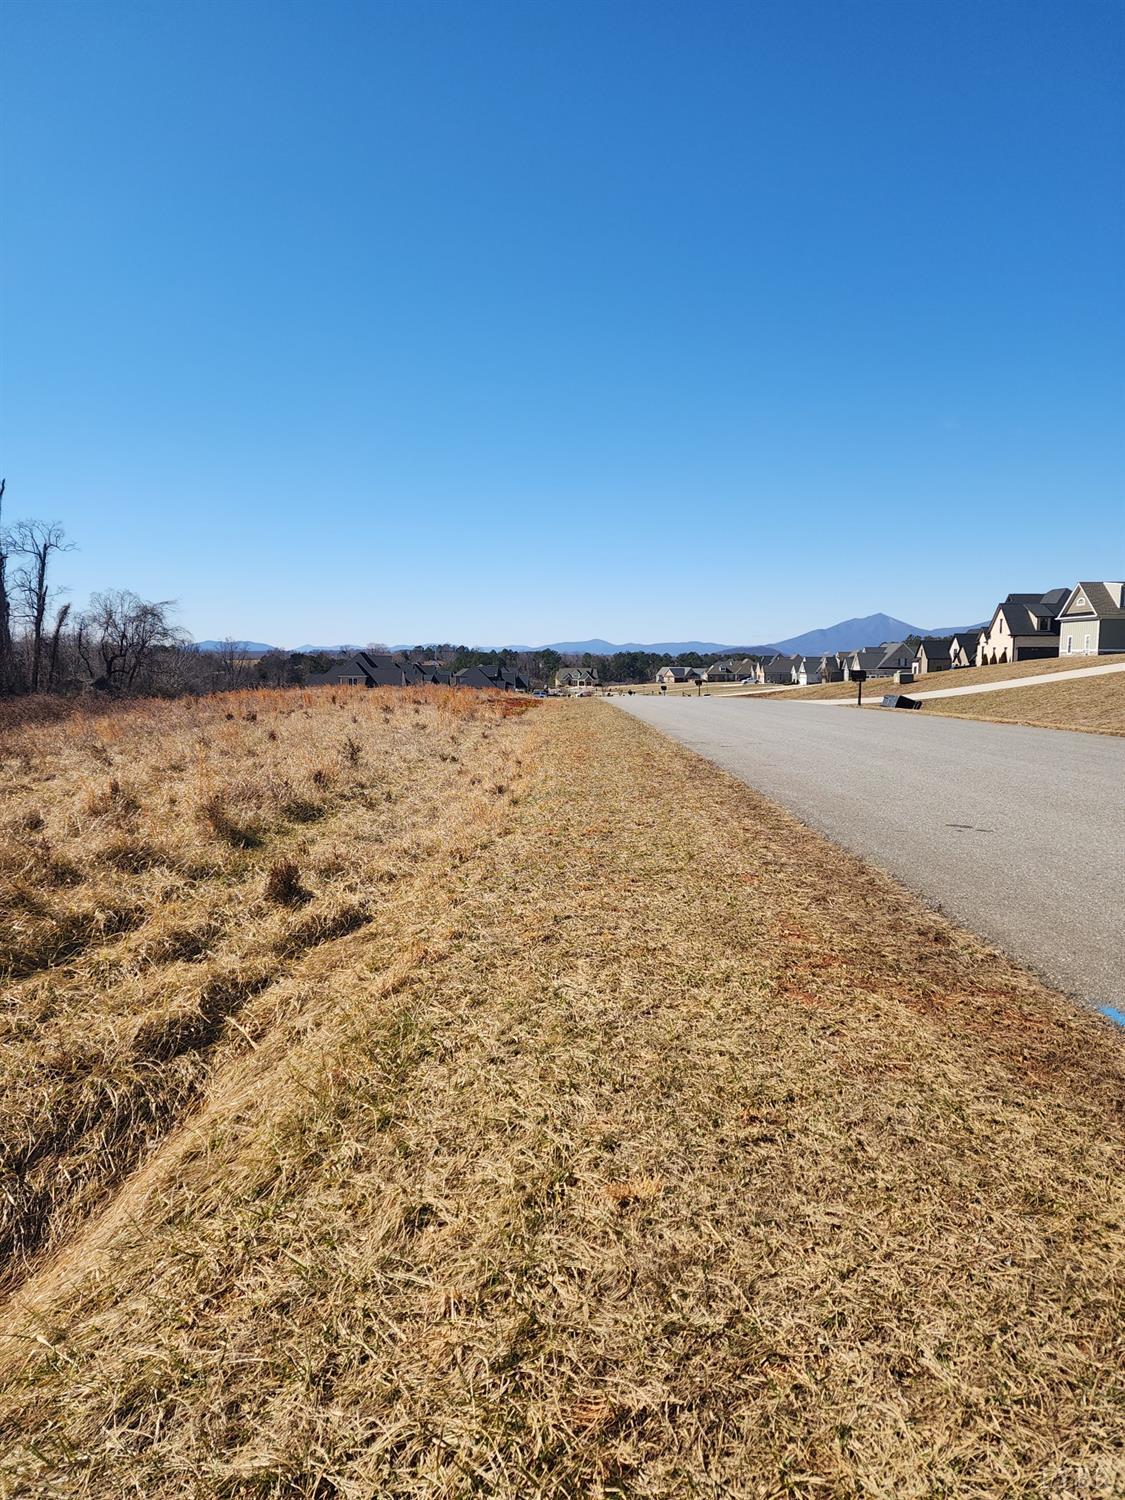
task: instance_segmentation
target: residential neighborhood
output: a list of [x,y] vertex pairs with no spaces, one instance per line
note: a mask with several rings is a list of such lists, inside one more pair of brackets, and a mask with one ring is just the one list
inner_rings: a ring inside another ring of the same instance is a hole
[[307,686],[347,685],[368,687],[391,686],[442,685],[524,692],[530,691],[530,683],[518,670],[496,663],[480,663],[451,673],[435,662],[415,663],[397,655],[360,651],[332,663],[328,670],[308,675]]
[[656,670],[655,681],[663,687],[721,682],[763,686],[802,686],[867,678],[891,678],[901,683],[937,672],[1055,657],[1101,655],[1125,652],[1125,585],[1120,581],[1099,581],[1052,588],[1044,592],[1013,592],[998,602],[986,626],[943,636],[930,636],[878,643],[851,651],[806,655],[785,654],[718,661],[708,668],[665,665]]

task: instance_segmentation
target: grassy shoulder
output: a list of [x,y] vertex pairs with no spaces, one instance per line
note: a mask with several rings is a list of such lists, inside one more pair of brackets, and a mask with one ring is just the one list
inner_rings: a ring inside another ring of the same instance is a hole
[[1102,676],[1034,684],[1008,690],[929,700],[925,705],[923,713],[1042,727],[1121,735],[1125,735],[1125,672]]
[[[440,721],[437,708],[403,699],[382,725],[371,695],[333,720],[323,699],[293,726],[287,752],[311,772],[358,737],[364,793],[335,797],[318,822],[280,833],[317,902],[362,901],[369,920],[291,955],[273,982],[219,1028],[219,1045],[159,1138],[121,1164],[83,1213],[59,1220],[49,1260],[33,1260],[7,1305],[0,1399],[3,1480],[39,1492],[320,1496],[525,1495],[1041,1494],[1105,1467],[1122,1394],[1120,1117],[1123,1075],[1116,1036],[748,789],[605,703],[553,701],[522,717]],[[220,899],[237,870],[198,875],[205,909],[243,914],[241,941],[285,953],[293,914],[263,910],[255,866],[230,909]],[[136,1016],[115,992],[141,926],[108,942],[83,973],[87,1004],[124,1040]],[[28,973],[14,982],[27,1033],[65,1049],[65,1029]],[[56,795],[57,765],[16,760],[21,803]],[[263,746],[241,718],[228,743],[231,783]],[[210,765],[223,726],[196,759],[191,738],[152,761]],[[66,845],[69,788],[51,825],[59,858],[85,858]],[[63,1122],[78,1129],[82,1090],[59,1100]],[[9,1144],[24,1140],[19,1079],[7,1079],[17,1101]],[[121,760],[140,758],[126,728]]]
[[[863,684],[865,699],[876,693],[897,690],[922,693],[953,687],[966,687],[1041,675],[1093,666],[1125,662],[1125,656],[1112,655],[1099,657],[1054,657],[1005,665],[966,668],[951,671],[927,674],[906,687],[896,690],[892,678],[869,680]],[[774,694],[795,699],[820,699],[855,698],[858,684],[844,682],[820,684]]]

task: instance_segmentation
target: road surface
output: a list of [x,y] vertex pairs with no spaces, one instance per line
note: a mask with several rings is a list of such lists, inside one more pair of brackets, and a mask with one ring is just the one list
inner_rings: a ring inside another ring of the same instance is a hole
[[842,845],[868,858],[970,929],[989,939],[1066,991],[1100,1007],[1125,1008],[1125,738],[901,714],[824,713],[816,702],[755,701],[751,698],[615,697],[613,703],[672,736],[757,789]]

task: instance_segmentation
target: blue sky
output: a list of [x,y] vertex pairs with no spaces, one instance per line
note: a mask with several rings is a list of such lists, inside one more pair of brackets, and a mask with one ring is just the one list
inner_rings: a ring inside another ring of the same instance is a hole
[[753,3],[221,0],[9,1],[4,11],[2,437],[9,514],[57,517],[80,546],[59,568],[78,603],[100,585],[176,600],[191,631],[283,642],[460,639],[485,643],[573,638],[763,640],[881,609],[925,626],[981,618],[1003,592],[1122,574],[1125,556],[1125,12],[1117,0],[782,0]]

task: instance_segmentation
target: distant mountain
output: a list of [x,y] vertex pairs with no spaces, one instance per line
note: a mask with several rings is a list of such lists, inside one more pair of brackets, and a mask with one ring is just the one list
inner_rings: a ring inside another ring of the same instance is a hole
[[366,649],[362,645],[342,643],[335,645],[302,645],[295,647],[285,648],[294,653],[303,654],[344,655]]
[[[236,649],[247,654],[261,654],[278,649],[265,643],[249,641],[237,641],[232,643]],[[204,640],[195,642],[194,647],[197,651],[206,652],[217,652],[227,648],[228,642],[217,640]]]
[[735,649],[744,649],[708,642],[695,641],[654,643],[646,644],[630,642],[617,645],[601,639],[594,639],[586,641],[551,643],[545,647],[511,646],[504,649],[525,652],[552,649],[563,654],[579,654],[608,655],[616,652],[633,650],[667,654],[671,655],[690,652],[703,654],[728,652]]
[[[778,653],[816,655],[880,644],[914,635],[944,636],[979,628],[979,624],[923,628],[881,613],[844,621],[775,642],[752,645],[735,645],[699,640],[648,643],[628,642],[618,644],[599,638],[577,641],[554,642],[546,646],[511,645],[503,649],[521,652],[532,652],[550,649],[565,655],[577,654],[608,655],[624,651],[641,651],[670,656],[693,652],[706,656]],[[356,644],[317,646],[307,644],[289,649],[297,653],[341,655],[364,649]],[[237,647],[247,653],[261,654],[278,648],[258,642],[236,642]],[[219,651],[225,643],[215,639],[196,642],[196,650]],[[412,648],[401,646],[389,648],[395,652]],[[484,651],[500,649],[495,647],[477,647]]]
[[691,652],[717,656],[740,652],[757,654],[783,652],[794,654],[816,654],[858,648],[904,638],[909,635],[951,635],[977,626],[920,627],[879,612],[871,616],[855,618],[778,641],[753,645],[735,645],[705,641],[691,641],[644,643],[632,642],[617,644],[598,638],[588,640],[550,643],[549,647],[514,646],[507,649],[522,651],[552,649],[564,654],[606,655],[632,650],[671,655]]
[[928,636],[950,635],[978,627],[966,625],[928,628],[911,624],[880,613],[865,617],[851,619],[822,629],[812,630],[777,643],[777,649],[788,654],[818,654],[877,645],[887,641],[897,641],[911,635]]

